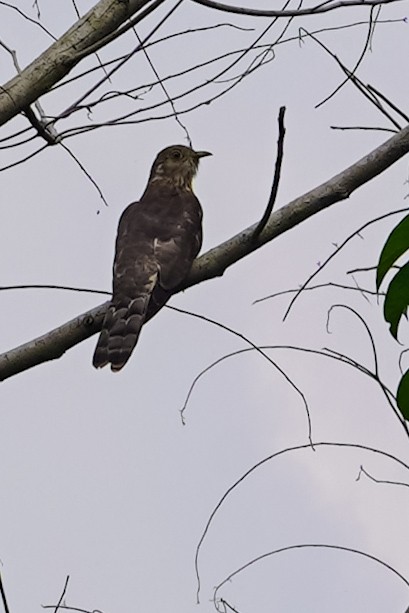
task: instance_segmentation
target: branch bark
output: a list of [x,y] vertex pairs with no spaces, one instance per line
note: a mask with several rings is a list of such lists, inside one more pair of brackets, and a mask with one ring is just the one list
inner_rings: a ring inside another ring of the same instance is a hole
[[[409,152],[409,126],[408,126],[351,166],[327,181],[274,212],[255,242],[253,234],[259,223],[256,223],[204,254],[196,260],[186,282],[179,290],[183,290],[199,283],[222,275],[227,268],[278,236],[326,208],[349,197],[355,190],[380,174]],[[44,335],[10,351],[0,355],[0,382],[18,373],[44,362],[61,357],[65,351],[100,331],[104,314],[109,303],[105,302]]]
[[152,0],[101,0],[79,20],[62,36],[28,66],[18,75],[0,87],[0,125],[4,124],[24,110],[69,73],[80,60],[94,52],[96,47],[130,17]]

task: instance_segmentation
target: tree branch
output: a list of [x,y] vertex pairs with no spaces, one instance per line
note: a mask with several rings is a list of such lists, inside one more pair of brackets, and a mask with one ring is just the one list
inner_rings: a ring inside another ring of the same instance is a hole
[[396,2],[398,0],[342,0],[331,2],[323,2],[313,7],[298,9],[283,9],[267,10],[228,5],[214,0],[191,0],[194,2],[212,9],[235,14],[260,17],[295,17],[305,15],[313,15],[338,9],[342,7],[361,6],[372,6]]
[[279,135],[277,147],[277,153],[274,176],[273,183],[267,206],[262,218],[256,228],[253,235],[253,240],[257,240],[258,236],[266,225],[272,213],[274,205],[276,200],[280,178],[283,158],[283,150],[285,133],[284,118],[286,107],[280,107],[278,119],[279,129]]
[[96,44],[113,32],[131,16],[148,4],[151,0],[101,0],[79,20],[58,40],[54,43],[19,74],[4,85],[0,87],[0,125],[4,124],[23,110],[27,108],[41,96],[48,92],[50,88],[68,74],[79,61],[93,52]]
[[[329,180],[274,212],[259,236],[256,244],[252,239],[257,223],[247,228],[235,236],[207,252],[195,261],[188,279],[178,291],[182,290],[202,282],[222,275],[227,268],[278,236],[326,208],[349,197],[355,190],[380,174],[409,152],[409,125],[351,166]],[[91,336],[99,331],[108,302],[86,312],[72,320],[34,340],[12,350],[0,355],[0,381],[41,363],[61,357],[65,351]]]

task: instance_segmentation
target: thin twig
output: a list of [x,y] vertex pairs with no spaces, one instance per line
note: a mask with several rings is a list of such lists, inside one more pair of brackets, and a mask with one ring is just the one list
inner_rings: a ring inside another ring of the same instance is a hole
[[323,269],[354,237],[358,235],[369,226],[393,215],[403,213],[408,211],[408,207],[388,212],[367,222],[347,237],[323,263],[319,265],[316,271],[313,272],[301,286],[290,302],[284,315],[283,320],[285,320],[290,312],[295,302],[313,278],[319,274]]
[[347,76],[333,91],[317,104],[315,106],[316,110],[317,109],[328,101],[337,94],[348,81],[352,80],[356,72],[363,60],[370,45],[372,35],[374,26],[377,20],[373,20],[373,13],[375,9],[375,6],[372,6],[370,10],[369,22],[369,26],[367,35],[363,49],[361,53],[352,70]]
[[[378,292],[374,290],[365,289],[358,286],[356,287],[342,284],[334,282],[328,282],[324,283],[318,284],[304,288],[304,291],[308,291],[325,288],[332,287],[343,289],[347,290],[358,291],[363,294],[367,294],[375,296],[384,295],[386,294],[383,292]],[[279,291],[264,297],[254,300],[252,304],[257,304],[267,300],[275,298],[284,295],[296,293],[299,291],[299,288],[293,288],[285,290]]]
[[[194,34],[223,27],[229,27],[240,31],[249,32],[254,31],[254,28],[248,28],[240,27],[234,24],[226,23],[215,24],[215,25],[179,31],[147,43],[144,47],[147,49],[162,43],[182,36]],[[189,73],[235,55],[243,53],[244,49],[242,48],[227,52],[188,68],[163,78],[163,82]],[[94,66],[72,77],[66,78],[52,87],[51,92],[67,85],[99,70],[99,66]],[[364,25],[368,25],[366,21],[359,21],[354,23],[314,30],[311,34],[320,34],[324,32],[335,32],[339,30],[354,28]],[[306,37],[306,34],[299,34],[274,42],[279,45],[299,40]],[[121,61],[126,55],[122,55],[103,63],[104,67],[110,66],[115,63]],[[380,20],[377,24],[402,23],[404,19],[390,19],[388,20]],[[253,50],[260,49],[271,50],[272,43],[262,45],[257,45],[253,46]],[[155,85],[152,83],[145,86],[148,87]],[[134,88],[131,92],[141,88]]]
[[0,286],[0,291],[18,290],[35,289],[46,289],[71,291],[81,293],[88,293],[102,295],[111,295],[111,292],[107,291],[87,288],[81,288],[73,286],[68,286],[49,284],[25,284],[21,285]]
[[63,589],[63,590],[60,597],[58,602],[55,608],[54,613],[57,613],[64,598],[68,585],[70,577],[71,576],[67,575]]
[[143,53],[156,78],[158,83],[162,90],[173,111],[175,120],[185,133],[187,141],[190,147],[192,147],[192,141],[188,130],[179,117],[176,107],[164,84],[162,79],[159,74],[153,62],[135,28],[133,30],[141,47]]
[[104,83],[118,70],[135,55],[167,20],[181,4],[183,0],[179,0],[155,26],[143,40],[141,44],[139,44],[131,51],[113,68],[101,79],[81,96],[77,101],[72,104],[57,117],[60,119],[68,116],[77,109],[77,106],[87,98],[89,94],[93,92],[97,89]]
[[381,127],[359,126],[330,126],[330,129],[344,131],[350,130],[373,131],[382,131],[392,133],[396,133],[400,130],[389,128]]
[[326,53],[332,57],[351,82],[388,120],[400,131],[401,127],[397,121],[385,110],[373,92],[369,90],[369,88],[341,62],[337,55],[336,55],[318,38],[314,34],[309,32],[305,28],[300,28],[300,33],[302,32],[311,38],[326,51]]
[[253,239],[255,242],[267,223],[273,210],[277,195],[283,158],[283,149],[285,133],[284,119],[286,108],[285,106],[280,107],[278,118],[279,134],[277,145],[277,153],[273,183],[266,209],[262,218],[256,228],[253,235]]
[[5,613],[10,613],[6,596],[4,588],[2,579],[1,572],[0,573],[0,593],[4,609]]
[[375,562],[384,568],[390,571],[404,583],[409,588],[409,581],[406,577],[390,564],[387,563],[380,558],[365,551],[350,547],[324,543],[303,543],[279,548],[260,555],[244,564],[233,572],[215,587],[213,600],[216,605],[219,590],[226,584],[231,582],[236,576],[250,567],[255,564],[278,554],[285,552],[303,549],[323,549],[347,552],[357,555]]
[[[255,48],[259,42],[275,24],[277,20],[274,19],[240,55],[218,73],[211,79],[207,79],[198,85],[190,88],[181,94],[172,96],[173,103],[182,98],[203,88],[208,86],[230,70]],[[125,120],[141,112],[151,111],[168,103],[166,101],[162,101],[147,107],[141,111],[140,109],[127,113],[113,120],[91,126],[86,126],[82,128],[73,128],[64,132],[65,136],[75,133],[85,132],[94,129],[111,125],[125,125]],[[204,105],[207,105],[224,95],[241,82],[245,75],[244,73],[237,81],[218,94],[213,96],[208,99],[193,105],[190,109],[178,111],[178,115],[184,114],[192,111]],[[84,99],[104,82],[102,78],[98,83],[89,90],[79,99],[55,119],[60,119],[82,108],[78,106]],[[125,56],[109,73],[110,76],[117,70],[137,52],[141,50],[141,45],[138,45],[135,49]],[[153,34],[170,15],[170,11],[161,22],[159,22],[149,35],[145,37],[142,43],[144,47]],[[174,117],[173,113],[158,117],[154,119],[159,119]],[[285,1],[284,8],[290,3],[290,0]],[[179,6],[180,2],[172,9],[173,11]],[[151,117],[142,121],[152,121]]]
[[21,159],[17,161],[7,165],[0,168],[0,172],[3,171],[13,168],[23,163],[24,163],[35,156],[40,153],[50,145],[46,144],[45,144],[37,150],[29,154]]
[[42,29],[45,33],[55,41],[57,41],[57,38],[42,24],[34,19],[30,17],[20,9],[15,6],[12,4],[3,0],[0,0],[0,5],[4,6],[11,9],[15,11],[21,16],[28,21],[34,24],[38,27]]
[[371,84],[367,84],[367,88],[383,100],[398,114],[407,122],[409,123],[409,116],[406,114],[398,107],[388,98],[373,86]]
[[359,481],[362,474],[366,476],[371,480],[376,483],[380,484],[384,484],[397,485],[402,486],[409,487],[409,483],[387,480],[378,479],[374,477],[367,472],[361,464],[360,468],[356,481]]
[[[288,350],[308,354],[312,354],[339,361],[347,365],[355,368],[359,371],[375,380],[374,374],[361,364],[342,354],[328,353],[328,350],[323,350],[287,345],[260,345],[259,348],[264,351],[268,349],[273,350]],[[185,398],[181,412],[183,419],[185,423],[184,415],[193,392],[200,379],[207,373],[215,367],[227,360],[233,357],[246,354],[254,350],[253,347],[242,349],[226,354],[214,361],[203,369],[194,377]]]
[[[230,13],[252,16],[265,17],[294,17],[305,15],[314,15],[338,9],[343,7],[362,6],[363,4],[362,0],[340,0],[337,2],[323,2],[315,6],[309,8],[294,10],[272,10],[252,9],[243,7],[228,5],[212,0],[191,0],[196,3],[214,9]],[[386,4],[396,3],[397,0],[365,0],[365,6],[374,6]]]
[[101,189],[95,180],[76,156],[67,146],[60,142],[60,144],[76,163],[88,179],[94,186],[103,202],[108,207],[109,205]]
[[[281,367],[265,353],[260,349],[261,348],[243,334],[220,322],[207,317],[206,316],[168,305],[171,310],[192,316],[193,317],[212,324],[215,326],[220,328],[241,339],[245,342],[270,363],[284,378],[301,398],[304,405],[307,417],[308,427],[308,437],[311,446],[313,446],[312,439],[312,423],[308,403],[303,393],[300,389]],[[183,413],[182,415],[182,422],[183,420]]]
[[[197,586],[197,604],[200,600],[201,584],[199,568],[199,558],[204,541],[209,531],[215,517],[218,512],[232,492],[248,478],[253,473],[266,464],[277,459],[278,457],[300,451],[304,451],[312,447],[307,444],[304,444],[282,449],[264,458],[255,464],[244,473],[227,489],[214,507],[209,516],[196,548],[195,555],[195,566]],[[314,442],[314,449],[321,447],[334,447],[364,450],[390,459],[409,471],[409,465],[391,453],[372,447],[357,443],[334,442],[324,441],[319,442]],[[217,589],[221,587],[221,583]]]
[[226,606],[234,613],[240,613],[240,611],[228,603],[229,602],[222,598],[220,599],[220,603],[224,605],[225,608]]
[[[370,272],[375,271],[377,270],[377,266],[372,266],[368,267],[361,267],[353,269],[346,271],[346,274],[350,274],[352,275],[359,272]],[[400,270],[400,266],[396,265],[392,265],[394,266],[391,266],[391,270],[393,269]]]

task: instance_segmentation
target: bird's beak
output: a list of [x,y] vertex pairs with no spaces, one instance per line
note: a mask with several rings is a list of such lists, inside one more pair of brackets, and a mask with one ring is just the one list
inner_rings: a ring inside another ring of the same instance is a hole
[[212,153],[205,151],[196,151],[195,153],[198,159],[199,158],[205,157],[207,156],[211,156],[212,154]]

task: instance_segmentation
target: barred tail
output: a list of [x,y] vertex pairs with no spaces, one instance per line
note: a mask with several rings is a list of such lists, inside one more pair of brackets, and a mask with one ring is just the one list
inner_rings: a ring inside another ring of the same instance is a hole
[[132,299],[125,306],[123,301],[119,304],[113,304],[109,307],[104,320],[101,333],[93,357],[93,364],[95,368],[101,368],[110,363],[112,371],[119,371],[127,362],[138,340],[141,329],[145,321],[147,308],[149,301],[149,293]]

